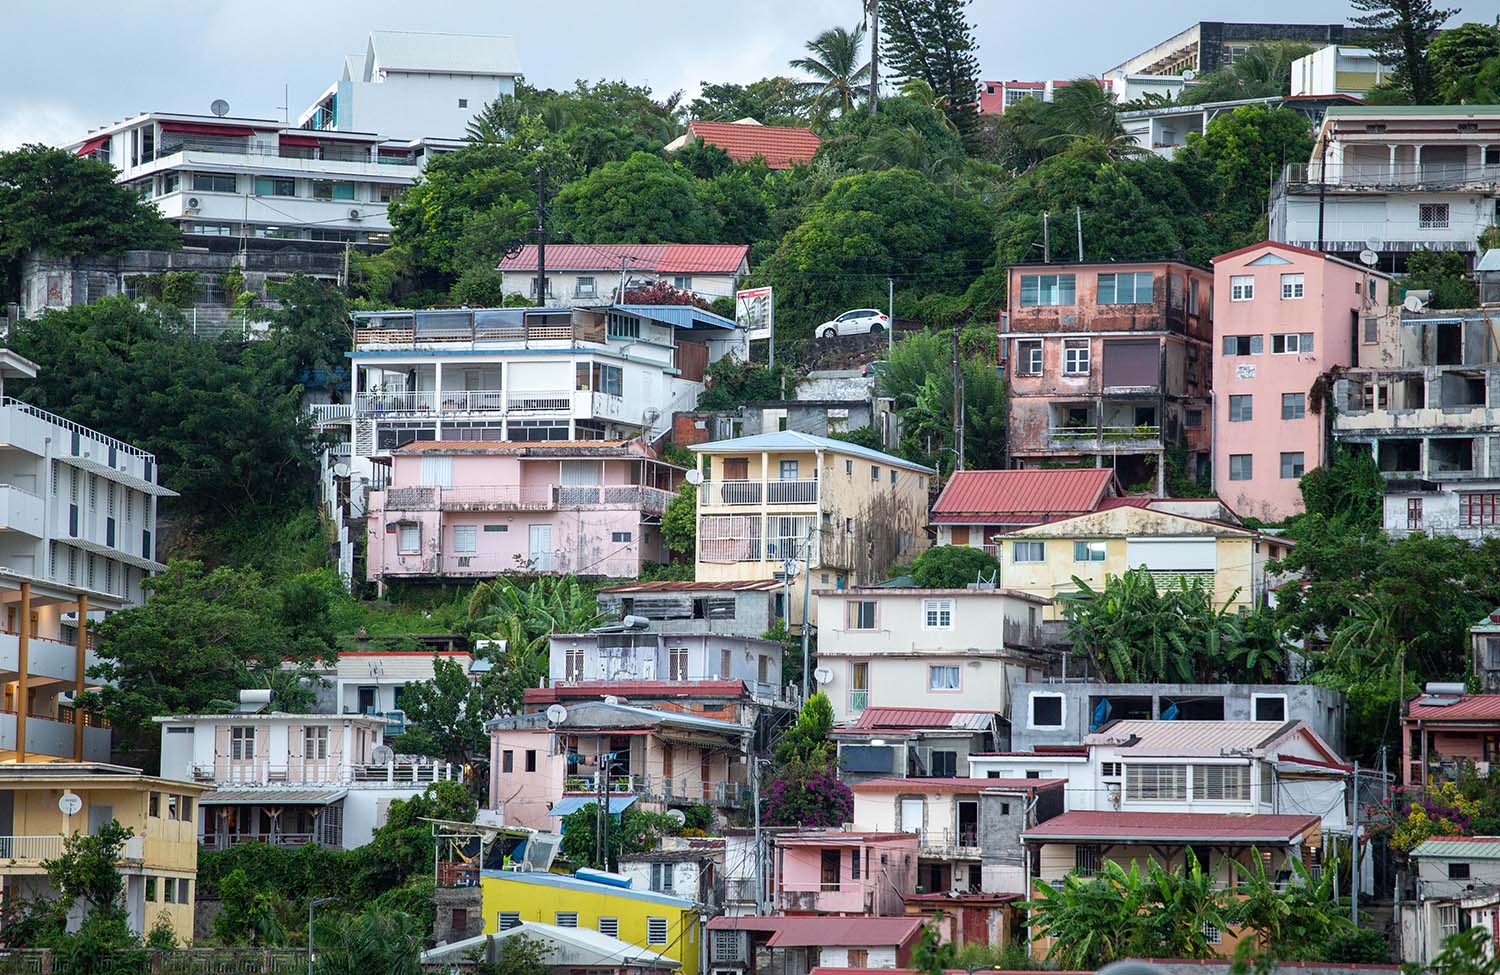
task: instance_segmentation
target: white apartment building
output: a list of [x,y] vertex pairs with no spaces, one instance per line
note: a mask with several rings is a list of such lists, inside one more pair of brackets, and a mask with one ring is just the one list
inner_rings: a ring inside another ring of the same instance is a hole
[[818,592],[819,641],[817,681],[832,703],[836,723],[855,721],[868,708],[923,708],[1008,715],[1012,685],[1043,677],[1046,664],[1035,652],[1045,599],[1018,591],[1002,589],[928,589],[909,587],[866,586]]
[[389,244],[387,205],[416,180],[428,152],[441,151],[437,142],[386,143],[374,132],[332,131],[309,132],[273,120],[148,112],[105,127],[68,146],[71,151],[108,162],[119,171],[118,181],[136,189],[189,237],[237,237]]
[[297,118],[298,127],[326,132],[336,131],[375,132],[405,136],[433,134],[459,140],[475,115],[500,96],[513,96],[521,71],[514,40],[508,36],[397,31],[371,31],[364,54],[345,57],[339,77]]
[[1391,69],[1380,62],[1378,55],[1371,48],[1329,44],[1293,62],[1290,95],[1295,96],[1324,96],[1334,94],[1351,95],[1362,99],[1370,89],[1383,82],[1391,74]]
[[435,677],[436,659],[440,657],[457,664],[469,674],[476,659],[472,653],[460,650],[368,651],[341,651],[335,661],[313,669],[322,682],[316,689],[316,710],[322,714],[380,716],[387,720],[387,734],[394,736],[405,730],[406,719],[402,700],[407,683],[430,682]]
[[0,685],[4,695],[0,716],[0,761],[55,759],[108,761],[111,733],[95,719],[75,712],[73,701],[86,687],[86,670],[97,661],[80,619],[143,602],[142,580],[165,567],[156,561],[156,499],[175,494],[156,483],[157,469],[152,454],[2,394],[4,380],[35,377],[39,366],[8,350],[0,349],[0,605]]
[[691,306],[614,305],[595,309],[523,308],[356,312],[352,371],[353,466],[357,476],[372,478],[376,488],[384,487],[384,465],[377,477],[371,458],[388,458],[393,449],[415,441],[559,441],[653,437],[668,429],[674,412],[695,408],[709,364],[730,353],[745,357],[746,339],[732,321]]
[[[553,244],[545,252],[546,304],[567,307],[596,307],[622,301],[624,291],[661,283],[710,301],[718,297],[734,298],[740,281],[749,271],[748,246],[733,244]],[[504,291],[537,300],[538,247],[528,243],[512,256],[504,257],[499,266]]]
[[1500,106],[1408,106],[1334,105],[1326,112],[1308,162],[1290,164],[1273,188],[1270,206],[1270,238],[1352,259],[1367,247],[1377,252],[1381,271],[1404,271],[1405,255],[1418,249],[1475,253],[1480,232],[1496,224],[1500,177]]
[[162,726],[161,767],[163,777],[215,786],[199,799],[199,841],[202,849],[220,849],[253,841],[288,846],[314,844],[350,850],[369,842],[375,829],[385,824],[391,802],[419,796],[432,782],[461,780],[461,769],[431,759],[396,756],[385,742],[386,720],[381,716],[266,713],[160,716],[152,719]]

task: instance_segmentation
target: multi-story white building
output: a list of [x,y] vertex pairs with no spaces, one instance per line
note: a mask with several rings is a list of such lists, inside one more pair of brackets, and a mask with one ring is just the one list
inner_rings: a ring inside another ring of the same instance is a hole
[[8,350],[0,349],[0,572],[0,684],[3,688],[3,708],[0,712],[0,761],[51,760],[108,761],[111,733],[96,720],[74,711],[73,702],[86,687],[86,670],[96,662],[86,632],[78,621],[143,601],[142,580],[164,567],[156,561],[156,498],[175,494],[156,483],[157,469],[152,454],[2,394],[4,380],[34,378],[39,366]]
[[1330,44],[1292,62],[1291,96],[1324,96],[1334,94],[1351,95],[1362,99],[1370,90],[1390,76],[1391,69],[1380,62],[1377,52],[1365,47]]
[[366,131],[397,135],[438,134],[451,138],[462,138],[471,119],[499,96],[513,96],[521,71],[514,40],[508,36],[397,31],[371,31],[364,54],[345,57],[339,79],[297,118],[298,127],[322,131]]
[[1403,271],[1407,254],[1421,249],[1475,253],[1480,232],[1496,224],[1500,177],[1500,106],[1412,106],[1334,105],[1326,112],[1308,162],[1290,164],[1273,188],[1270,209],[1270,238],[1352,259],[1368,248],[1378,253],[1380,270]]
[[628,438],[665,432],[675,411],[693,409],[703,389],[707,366],[727,353],[745,354],[746,338],[732,321],[691,306],[612,305],[595,309],[537,308],[356,312],[352,373],[353,457],[357,475],[370,477],[370,460],[413,441],[456,440],[561,441]]
[[[731,244],[557,244],[545,249],[546,303],[569,307],[594,307],[622,301],[624,291],[660,283],[703,298],[734,297],[740,280],[749,272],[748,246]],[[531,243],[499,264],[504,292],[520,294],[536,300],[538,261],[538,248]]]

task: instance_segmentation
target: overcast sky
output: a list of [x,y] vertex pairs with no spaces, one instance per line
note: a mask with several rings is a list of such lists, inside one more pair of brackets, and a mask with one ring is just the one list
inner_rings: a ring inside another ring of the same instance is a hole
[[[576,79],[620,78],[648,85],[660,95],[682,88],[693,94],[702,81],[747,82],[784,71],[808,39],[829,26],[858,24],[862,0],[609,0],[425,0],[239,0],[0,0],[0,33],[7,41],[0,67],[0,150],[31,141],[65,144],[90,129],[145,110],[206,113],[213,98],[227,98],[233,115],[280,118],[286,84],[293,118],[336,79],[343,55],[362,52],[369,29],[393,29],[514,35],[528,81],[546,87],[569,86]],[[1093,75],[1200,19],[1333,23],[1347,19],[1348,0],[1262,0],[1252,5],[1224,0],[972,0],[983,78],[1006,80]],[[1463,3],[1467,20],[1493,20],[1500,0]]]

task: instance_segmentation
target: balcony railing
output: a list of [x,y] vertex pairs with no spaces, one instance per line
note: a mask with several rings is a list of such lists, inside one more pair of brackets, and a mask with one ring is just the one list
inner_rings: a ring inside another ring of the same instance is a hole
[[496,311],[445,309],[364,319],[355,330],[355,346],[416,346],[432,344],[517,343],[524,346],[539,342],[585,342],[604,343],[607,339],[602,318],[597,322],[584,323],[539,321],[522,323],[522,310]]
[[528,485],[505,484],[501,485],[474,485],[454,488],[418,487],[391,488],[387,490],[385,508],[389,511],[543,511],[589,509],[624,509],[660,515],[674,495],[662,489],[638,485],[566,485],[548,484]]
[[850,691],[850,711],[857,714],[867,709],[869,692],[868,689],[855,689]]
[[1130,426],[1053,426],[1048,433],[1050,446],[1063,449],[1106,450],[1113,448],[1161,447],[1162,437],[1161,427],[1154,425]]
[[448,763],[398,763],[341,765],[328,760],[309,760],[305,762],[272,764],[264,761],[248,760],[240,761],[223,760],[213,763],[199,763],[192,766],[193,781],[250,785],[289,785],[422,784],[445,781],[458,781],[461,771]]
[[351,404],[317,403],[308,405],[307,410],[315,423],[320,425],[329,423],[350,420],[353,415],[354,408]]
[[511,412],[567,412],[571,410],[573,401],[572,390],[540,390],[538,391],[512,391],[506,399],[506,409]]
[[818,481],[814,479],[774,479],[769,481],[751,480],[723,480],[704,483],[701,495],[704,505],[760,505],[763,495],[769,505],[810,504],[818,501]]
[[358,413],[433,413],[501,412],[506,408],[505,398],[501,390],[447,390],[440,392],[428,390],[418,391],[367,392],[355,395]]
[[[1375,158],[1327,165],[1326,187],[1330,191],[1375,191],[1397,189],[1457,190],[1472,187],[1490,187],[1500,183],[1500,165],[1472,165],[1450,160],[1423,162],[1419,167],[1409,159],[1401,160],[1392,168],[1387,158]],[[1284,183],[1289,192],[1307,192],[1317,189],[1323,177],[1319,166],[1315,164],[1295,163],[1287,166],[1284,172]]]
[[[605,783],[610,795],[633,795],[657,801],[686,801],[735,806],[741,805],[743,798],[743,787],[736,783],[720,781],[702,781],[696,778],[651,776],[635,774],[610,774]],[[565,778],[564,791],[571,794],[597,795],[599,791],[597,775],[570,775]]]
[[315,835],[310,833],[281,833],[235,833],[231,834],[201,833],[198,838],[200,848],[206,850],[219,850],[252,843],[261,843],[289,847],[298,847],[311,845],[317,842]]
[[[978,856],[980,848],[977,827],[966,827],[957,830],[949,829],[924,829],[919,832],[919,845],[925,850],[947,855],[968,856]],[[919,785],[921,780],[915,780]]]
[[42,861],[55,859],[61,856],[64,846],[64,838],[60,835],[42,835],[40,836],[0,836],[0,861]]

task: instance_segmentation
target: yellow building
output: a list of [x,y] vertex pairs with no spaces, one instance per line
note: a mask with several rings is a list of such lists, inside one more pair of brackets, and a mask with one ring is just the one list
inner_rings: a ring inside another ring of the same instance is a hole
[[628,888],[551,873],[483,870],[480,881],[485,934],[494,934],[528,921],[596,931],[654,951],[681,963],[680,975],[698,975],[703,933],[694,902],[665,894]]
[[[1263,602],[1267,588],[1267,561],[1285,556],[1290,541],[1245,527],[1229,509],[1216,500],[1137,498],[1114,498],[1102,502],[1099,510],[995,535],[1001,566],[999,585],[1049,599],[1079,591],[1075,577],[1098,590],[1108,578],[1135,568],[1146,568],[1161,585],[1175,585],[1178,579],[1202,579],[1210,584],[1216,603],[1246,610]],[[1044,619],[1060,619],[1064,608],[1055,601],[1044,610]]]
[[16,897],[53,896],[43,863],[62,854],[65,835],[93,832],[112,819],[132,830],[119,865],[125,880],[125,905],[132,930],[144,934],[165,915],[180,944],[192,940],[198,848],[195,818],[197,801],[206,786],[143,775],[136,769],[96,763],[0,764],[0,889],[6,902]]
[[[795,629],[801,626],[804,559],[812,574],[812,588],[841,588],[883,581],[890,565],[911,560],[925,548],[930,468],[854,444],[793,431],[779,431],[692,446],[701,457],[697,521],[696,580],[701,583],[783,578],[788,558],[799,562],[791,581],[787,620]],[[808,610],[810,621],[816,622],[816,602]]]

